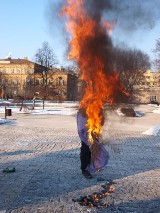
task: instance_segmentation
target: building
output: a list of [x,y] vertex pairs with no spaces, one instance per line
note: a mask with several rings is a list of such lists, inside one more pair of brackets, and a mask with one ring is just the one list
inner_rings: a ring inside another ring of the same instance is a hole
[[60,69],[56,68],[51,68],[45,73],[36,73],[35,78],[35,84],[34,88],[35,94],[37,94],[39,98],[43,99],[43,96],[47,97],[45,99],[53,100],[58,101],[76,101],[77,99],[77,82],[78,78],[77,74],[72,71],[66,71],[65,69],[61,68]]
[[43,99],[47,99],[60,101],[64,101],[69,100],[69,101],[76,100],[77,92],[77,75],[73,72],[70,71],[66,72],[65,69],[47,68],[43,66],[28,60],[26,56],[24,59],[13,59],[9,58],[5,59],[0,59],[0,94],[2,98],[16,98],[18,97],[24,99],[32,99],[35,97]]
[[134,102],[137,103],[144,103],[159,102],[160,104],[160,72],[154,72],[150,70],[148,70],[144,73],[144,77],[143,80],[140,84],[135,86],[134,91]]
[[[152,72],[151,70],[147,70],[144,74],[144,77],[140,84],[134,86],[134,91],[132,97],[132,102],[137,104],[146,103],[156,102],[160,103],[160,72]],[[83,80],[82,82],[81,77],[79,74],[78,83],[78,100],[81,100],[84,89],[85,86]]]

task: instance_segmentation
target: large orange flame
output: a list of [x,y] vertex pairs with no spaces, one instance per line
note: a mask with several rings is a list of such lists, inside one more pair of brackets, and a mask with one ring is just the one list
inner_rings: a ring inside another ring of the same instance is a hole
[[63,7],[62,12],[66,17],[67,22],[66,26],[67,30],[70,34],[70,47],[69,58],[77,61],[79,65],[80,69],[82,73],[82,80],[86,82],[85,94],[80,104],[80,108],[82,107],[86,109],[86,112],[88,117],[88,121],[87,125],[88,129],[90,143],[94,143],[93,136],[94,135],[98,137],[101,133],[103,116],[100,111],[103,109],[103,105],[106,100],[112,104],[114,100],[114,92],[120,90],[121,90],[121,85],[118,81],[118,76],[116,72],[112,71],[105,72],[107,69],[109,62],[106,61],[106,53],[108,53],[108,49],[112,47],[111,41],[107,35],[111,31],[113,24],[106,23],[101,19],[95,19],[87,13],[84,4],[84,0],[67,0],[66,5]]

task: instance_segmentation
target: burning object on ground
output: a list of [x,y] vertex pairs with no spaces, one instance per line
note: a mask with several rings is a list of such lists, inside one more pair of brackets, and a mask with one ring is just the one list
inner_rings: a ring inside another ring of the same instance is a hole
[[117,112],[119,115],[129,117],[136,117],[136,113],[133,108],[122,107],[118,109]]
[[112,205],[108,203],[104,202],[103,203],[103,198],[107,197],[108,196],[112,193],[114,192],[115,188],[111,183],[107,182],[105,184],[101,185],[102,189],[100,192],[94,192],[93,194],[86,196],[81,196],[81,197],[77,199],[73,199],[73,201],[78,203],[82,206],[94,207],[99,208],[110,208]]

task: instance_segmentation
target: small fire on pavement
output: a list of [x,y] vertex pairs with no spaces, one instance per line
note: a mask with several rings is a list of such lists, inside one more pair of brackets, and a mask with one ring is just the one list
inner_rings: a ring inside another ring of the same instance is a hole
[[78,203],[82,206],[94,207],[99,208],[110,208],[111,204],[104,202],[103,203],[103,198],[107,197],[108,196],[115,191],[115,187],[113,185],[109,185],[111,184],[107,182],[105,184],[101,185],[102,189],[100,192],[94,192],[94,193],[87,196],[81,196],[81,197],[77,199],[73,199],[73,201]]

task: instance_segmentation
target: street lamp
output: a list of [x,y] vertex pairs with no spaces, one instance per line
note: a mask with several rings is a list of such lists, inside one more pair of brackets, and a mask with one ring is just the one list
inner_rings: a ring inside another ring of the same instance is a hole
[[2,82],[1,86],[2,94],[1,98],[3,99],[4,95],[4,88],[5,86]]
[[44,104],[46,97],[46,83],[47,85],[46,78],[46,73],[45,69],[42,73],[43,77],[43,84],[44,88],[43,101],[43,110],[44,108]]

